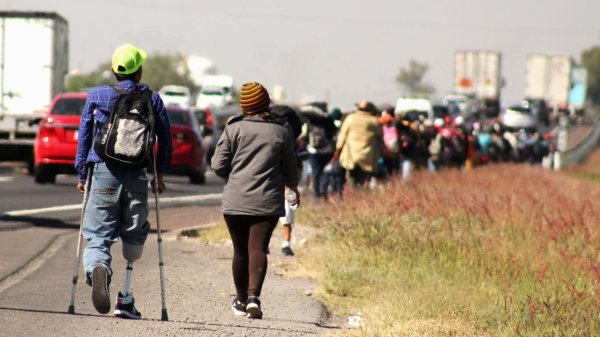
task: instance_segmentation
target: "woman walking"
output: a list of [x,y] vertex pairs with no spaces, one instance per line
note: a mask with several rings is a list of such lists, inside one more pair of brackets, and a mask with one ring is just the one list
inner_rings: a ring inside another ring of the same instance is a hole
[[267,269],[267,251],[270,239],[280,217],[285,215],[284,202],[284,185],[296,192],[299,177],[294,149],[295,138],[277,119],[273,118],[269,111],[270,99],[267,90],[256,81],[242,85],[240,96],[242,115],[232,118],[227,124],[216,147],[211,163],[212,168],[217,175],[225,179],[225,183],[222,201],[222,210],[234,247],[234,253],[232,267],[236,293],[232,308],[235,315],[244,315],[250,318],[262,318],[261,302],[259,298]]

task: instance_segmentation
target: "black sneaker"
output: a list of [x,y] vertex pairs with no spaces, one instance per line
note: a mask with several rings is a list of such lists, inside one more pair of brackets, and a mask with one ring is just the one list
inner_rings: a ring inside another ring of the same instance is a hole
[[246,306],[247,316],[245,317],[257,319],[262,319],[262,315],[261,306],[260,308],[261,303],[258,297],[256,296],[249,296],[246,303]]
[[294,256],[294,253],[290,246],[285,246],[287,247],[282,247],[281,251],[284,256]]
[[109,272],[107,267],[103,264],[99,264],[93,267],[92,274],[92,301],[95,308],[99,313],[104,314],[108,313],[110,311],[111,307],[109,292]]
[[247,314],[246,307],[246,303],[236,298],[233,302],[231,308],[235,316],[246,316]]
[[116,300],[116,304],[114,314],[117,317],[128,319],[141,319],[142,316],[140,312],[135,308],[134,303],[135,301],[131,292],[127,296],[123,296],[121,292],[119,292]]

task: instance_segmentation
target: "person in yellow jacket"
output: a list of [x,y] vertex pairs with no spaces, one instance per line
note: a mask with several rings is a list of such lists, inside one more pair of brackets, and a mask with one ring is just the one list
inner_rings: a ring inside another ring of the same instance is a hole
[[334,158],[339,160],[340,165],[346,170],[348,170],[355,186],[367,186],[376,169],[378,161],[382,154],[382,127],[378,122],[376,116],[377,110],[374,103],[364,100],[357,104],[357,110],[346,118],[342,125],[338,136]]

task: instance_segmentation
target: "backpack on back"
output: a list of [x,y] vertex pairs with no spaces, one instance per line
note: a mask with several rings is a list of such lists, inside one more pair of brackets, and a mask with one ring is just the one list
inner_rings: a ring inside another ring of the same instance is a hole
[[120,94],[115,102],[106,122],[102,126],[94,144],[94,148],[99,157],[106,162],[118,164],[129,169],[140,169],[149,166],[155,138],[155,117],[151,100],[152,90],[141,91],[135,84],[130,92],[116,85],[112,87]]

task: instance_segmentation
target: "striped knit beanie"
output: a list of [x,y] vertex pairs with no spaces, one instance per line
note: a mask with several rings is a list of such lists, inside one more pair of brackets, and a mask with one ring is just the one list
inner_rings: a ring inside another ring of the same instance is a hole
[[270,99],[269,94],[265,88],[261,84],[257,82],[251,82],[242,85],[240,96],[240,103],[243,113],[247,115],[252,115],[268,111],[270,103]]

